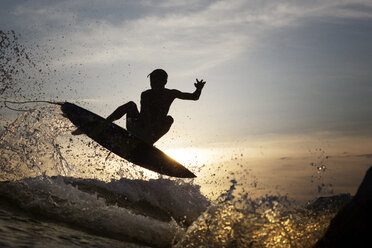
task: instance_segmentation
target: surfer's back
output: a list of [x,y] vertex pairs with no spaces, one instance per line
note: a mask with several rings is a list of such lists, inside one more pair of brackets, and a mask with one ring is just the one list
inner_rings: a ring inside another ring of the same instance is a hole
[[141,95],[141,109],[140,113],[142,117],[147,118],[145,117],[150,117],[151,121],[157,121],[166,117],[169,111],[171,105],[175,98],[176,98],[177,90],[173,90],[165,88],[160,89],[151,89],[144,91]]

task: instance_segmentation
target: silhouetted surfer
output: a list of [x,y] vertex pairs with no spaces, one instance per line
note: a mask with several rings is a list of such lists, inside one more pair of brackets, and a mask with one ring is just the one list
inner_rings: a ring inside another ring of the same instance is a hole
[[[172,117],[168,115],[169,109],[172,103],[175,99],[190,100],[198,100],[201,94],[201,92],[206,82],[205,81],[196,79],[195,85],[196,89],[193,93],[186,93],[178,90],[165,88],[168,77],[167,73],[161,69],[156,69],[147,76],[150,77],[151,89],[141,93],[141,108],[139,112],[135,103],[131,101],[117,108],[112,114],[107,117],[108,121],[112,122],[121,118],[126,114],[127,120],[126,125],[128,130],[131,134],[135,135],[148,143],[153,144],[169,131],[170,128],[174,121]],[[76,130],[73,134],[80,134],[80,130]]]

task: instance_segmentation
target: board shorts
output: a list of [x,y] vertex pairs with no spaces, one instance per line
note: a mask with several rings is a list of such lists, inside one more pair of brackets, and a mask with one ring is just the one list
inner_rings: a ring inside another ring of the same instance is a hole
[[127,118],[126,126],[129,133],[135,136],[148,143],[152,144],[162,137],[170,128],[173,122],[173,118],[171,116],[167,116],[163,121],[155,123],[150,127],[146,127],[143,122],[140,118],[130,118],[132,117]]
[[145,128],[144,124],[143,123],[140,118],[128,118],[127,116],[126,122],[126,126],[129,133],[141,139],[141,140],[146,141],[151,135],[151,131]]

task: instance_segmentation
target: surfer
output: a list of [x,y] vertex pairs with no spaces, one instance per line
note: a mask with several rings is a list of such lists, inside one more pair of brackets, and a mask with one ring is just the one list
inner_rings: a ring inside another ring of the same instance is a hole
[[131,101],[117,108],[112,114],[107,117],[108,121],[112,122],[121,118],[126,114],[126,122],[127,130],[132,134],[137,136],[147,142],[153,144],[169,131],[170,128],[174,121],[170,115],[167,115],[171,105],[175,99],[190,100],[198,100],[206,81],[196,79],[195,85],[196,89],[193,93],[186,93],[178,90],[165,88],[168,78],[168,74],[162,69],[156,69],[148,75],[150,82],[151,89],[142,92],[141,97],[141,107],[139,112],[135,103]]
[[[169,131],[170,128],[174,121],[172,117],[168,114],[171,104],[175,99],[190,100],[198,100],[201,94],[203,88],[206,82],[205,81],[196,79],[195,85],[196,89],[193,93],[182,92],[178,90],[165,88],[168,78],[168,74],[162,69],[156,69],[147,76],[150,77],[150,83],[151,89],[142,92],[141,97],[141,107],[139,112],[136,104],[132,101],[120,106],[110,115],[106,119],[111,122],[115,121],[126,115],[126,126],[128,131],[139,138],[148,143],[153,144]],[[72,134],[80,134],[79,130],[75,130]]]

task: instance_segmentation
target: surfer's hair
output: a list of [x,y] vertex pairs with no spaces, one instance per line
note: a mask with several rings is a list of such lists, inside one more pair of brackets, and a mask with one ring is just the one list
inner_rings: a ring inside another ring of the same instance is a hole
[[167,82],[168,74],[164,71],[166,70],[160,69],[156,69],[150,73],[147,77],[150,77],[150,82],[152,87],[164,87]]

